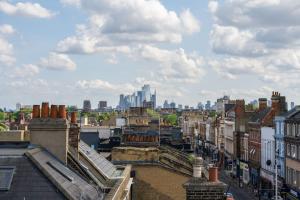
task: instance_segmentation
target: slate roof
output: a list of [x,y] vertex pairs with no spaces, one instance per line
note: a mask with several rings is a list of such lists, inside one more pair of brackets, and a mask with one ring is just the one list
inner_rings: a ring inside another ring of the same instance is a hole
[[271,110],[271,108],[267,108],[261,111],[255,112],[251,115],[253,116],[250,116],[249,122],[251,122],[260,123],[263,119]]
[[235,104],[225,104],[224,107],[225,112],[227,112],[235,107]]
[[122,171],[117,169],[115,165],[114,165],[103,156],[98,153],[93,149],[88,146],[88,145],[81,141],[80,140],[79,146],[79,150],[82,155],[92,163],[93,163],[94,167],[105,177],[109,179],[114,178],[120,177],[122,173]]
[[299,119],[300,117],[299,112],[300,114],[300,106],[295,106],[295,107],[282,115],[281,116],[291,119],[293,118],[294,119]]
[[62,194],[51,182],[24,154],[24,150],[20,149],[16,149],[12,151],[5,149],[0,149],[0,166],[15,166],[15,173],[14,173],[10,189],[7,191],[0,191],[0,199],[25,199],[36,200],[43,199],[48,200],[56,199],[60,200],[65,198]]
[[26,152],[26,154],[34,163],[59,189],[59,190],[63,192],[65,196],[69,199],[101,199],[105,195],[98,190],[94,186],[90,184],[77,174],[72,171],[48,152],[44,150],[39,148],[35,148]]

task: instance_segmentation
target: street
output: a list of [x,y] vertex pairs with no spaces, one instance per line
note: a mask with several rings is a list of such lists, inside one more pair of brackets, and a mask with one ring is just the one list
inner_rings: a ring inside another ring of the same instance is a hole
[[236,179],[232,179],[230,176],[226,175],[225,174],[224,170],[221,170],[219,174],[220,178],[219,176],[220,181],[221,181],[227,184],[229,188],[228,194],[229,193],[233,194],[235,200],[257,200],[258,198],[257,196],[256,198],[254,194],[250,189],[246,188],[240,188],[238,187],[238,183]]

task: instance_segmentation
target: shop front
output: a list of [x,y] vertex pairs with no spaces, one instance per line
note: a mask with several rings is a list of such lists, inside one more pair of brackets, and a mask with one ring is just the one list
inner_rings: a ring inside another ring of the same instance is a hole
[[286,196],[286,199],[289,200],[299,200],[300,198],[300,191],[296,189],[292,188],[293,189],[290,189]]
[[260,175],[259,174],[259,169],[258,169],[254,167],[253,167],[251,168],[250,169],[250,179],[251,183],[254,187],[259,188]]
[[240,166],[240,178],[241,176],[244,184],[248,184],[250,180],[249,173],[249,167],[247,163],[241,161],[239,162]]

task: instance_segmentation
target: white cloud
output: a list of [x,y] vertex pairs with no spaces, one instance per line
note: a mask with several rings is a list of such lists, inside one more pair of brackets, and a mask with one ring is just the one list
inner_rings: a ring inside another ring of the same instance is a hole
[[81,80],[77,81],[76,86],[80,88],[85,90],[88,89],[100,90],[111,93],[130,93],[134,92],[135,89],[133,85],[128,83],[122,84],[113,84],[107,81],[105,81],[100,79],[96,79],[94,80]]
[[218,9],[219,5],[217,1],[209,1],[208,6],[210,12],[215,13]]
[[5,39],[1,37],[1,34],[0,37],[0,63],[3,63],[5,65],[12,65],[15,61],[15,59],[13,55],[13,45],[10,43]]
[[31,64],[26,64],[21,67],[17,68],[15,68],[12,74],[12,77],[28,77],[26,78],[31,77],[37,75],[39,72],[39,67],[35,65]]
[[68,55],[56,53],[54,52],[50,52],[48,57],[46,58],[41,58],[39,65],[40,67],[49,69],[54,70],[75,70],[76,68],[76,63],[75,63],[70,59]]
[[15,30],[11,25],[7,24],[3,24],[1,25],[0,26],[0,33],[3,34],[12,34],[16,31]]
[[180,18],[182,22],[182,25],[185,30],[188,34],[192,34],[196,32],[199,32],[200,30],[200,26],[198,21],[192,14],[189,9],[188,9],[184,11],[180,14]]
[[210,35],[211,39],[211,43],[213,51],[219,54],[224,54],[244,56],[261,56],[267,53],[268,53],[268,51],[264,46],[264,45],[260,43],[255,41],[255,35],[250,31],[240,31],[238,28],[229,26],[224,26],[214,25]]
[[185,10],[179,16],[176,12],[167,10],[160,1],[154,0],[149,1],[143,0],[133,0],[129,1],[121,0],[114,1],[106,0],[75,1],[69,0],[63,0],[62,3],[78,6],[89,13],[89,23],[85,25],[81,25],[77,26],[77,31],[75,36],[68,37],[58,43],[57,48],[58,51],[68,53],[92,53],[104,51],[124,51],[124,49],[140,44],[149,44],[166,42],[171,43],[177,43],[181,42],[184,35],[194,33],[200,31],[200,26],[198,21],[189,10]]
[[9,15],[16,15],[29,17],[40,18],[50,18],[54,16],[56,14],[51,11],[43,7],[39,4],[37,3],[23,2],[19,2],[15,4],[13,4],[9,2],[4,0],[5,1],[0,1],[0,12],[2,12]]
[[283,1],[277,0],[268,0],[264,1],[258,0],[227,0],[223,1],[210,1],[209,6],[214,22],[210,37],[210,41],[213,51],[222,57],[216,57],[209,62],[211,67],[222,76],[231,79],[237,79],[241,76],[247,75],[251,75],[268,84],[271,84],[286,88],[290,88],[299,82],[300,72],[300,51],[299,47],[300,41],[300,21],[297,19],[300,18],[300,2],[297,0],[287,0]]
[[185,53],[184,49],[170,50],[162,49],[148,45],[144,45],[136,49],[134,56],[136,55],[141,58],[145,59],[149,61],[156,62],[160,65],[160,67],[157,73],[160,80],[182,82],[196,82],[201,79],[204,74],[204,70],[203,68],[204,62],[202,57],[195,55],[190,55]]

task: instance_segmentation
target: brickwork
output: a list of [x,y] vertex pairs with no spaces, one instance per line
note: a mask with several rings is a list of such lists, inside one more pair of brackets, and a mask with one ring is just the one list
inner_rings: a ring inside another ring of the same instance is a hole
[[133,186],[133,193],[134,199],[139,200],[170,200],[168,199],[176,200],[180,200],[185,199],[186,192],[182,185],[190,179],[190,176],[184,175],[159,165],[135,165],[132,169],[136,172],[136,176],[134,180],[137,184]]
[[189,200],[223,200],[224,198],[224,193],[227,187],[227,185],[221,182],[209,182],[204,178],[193,178],[188,181],[188,182],[183,185],[186,189],[186,199]]

